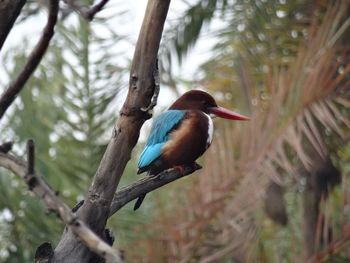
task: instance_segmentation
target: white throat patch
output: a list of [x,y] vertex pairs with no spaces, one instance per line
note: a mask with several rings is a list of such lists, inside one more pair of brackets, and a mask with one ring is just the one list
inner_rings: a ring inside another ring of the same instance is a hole
[[207,146],[208,146],[212,143],[213,135],[214,127],[212,119],[208,114],[204,114],[207,116],[208,120],[208,131]]

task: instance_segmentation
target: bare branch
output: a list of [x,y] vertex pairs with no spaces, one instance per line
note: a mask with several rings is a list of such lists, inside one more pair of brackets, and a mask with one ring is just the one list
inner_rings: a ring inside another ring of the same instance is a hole
[[[77,212],[77,215],[98,235],[102,236],[108,219],[111,203],[124,170],[127,163],[131,157],[131,152],[138,140],[141,127],[144,122],[149,116],[148,112],[144,112],[140,109],[149,106],[155,90],[154,70],[161,38],[165,21],[171,0],[149,0],[136,46],[130,73],[129,88],[128,95],[123,106],[117,122],[113,130],[113,134],[87,193],[84,203]],[[55,254],[52,263],[65,261],[66,262],[88,262],[91,258],[91,253],[67,230],[63,235],[55,250]]]
[[197,170],[202,168],[199,164],[195,164],[190,166],[185,166],[183,172],[176,168],[166,170],[155,176],[148,176],[141,179],[135,182],[128,186],[123,188],[116,193],[113,199],[111,204],[110,215],[111,216],[128,203],[133,200],[137,198],[141,195],[148,193],[165,185],[171,182],[191,174]]
[[89,6],[77,4],[75,0],[65,0],[65,1],[71,8],[77,12],[85,19],[89,21],[92,21],[94,17],[98,12],[102,10],[102,8],[106,5],[109,0],[101,0],[96,4],[90,7]]
[[[43,200],[49,211],[54,211],[83,243],[93,251],[106,259],[106,262],[122,262],[118,252],[102,240],[91,230],[86,226],[84,222],[77,217],[64,202],[60,199],[49,185],[44,181],[42,177],[35,173],[29,174],[27,172],[29,168],[24,161],[20,160],[13,156],[8,154],[0,153],[0,166],[6,168],[26,181],[31,191],[33,191],[39,198]],[[34,148],[30,144],[28,148]]]
[[2,0],[4,1],[0,1],[0,52],[6,39],[12,28],[14,23],[19,15],[23,7],[26,2],[26,0]]
[[94,18],[95,14],[102,10],[102,9],[109,0],[101,0],[100,2],[91,7],[87,13],[87,19],[90,21]]
[[9,86],[1,96],[0,101],[0,120],[8,108],[12,103],[18,94],[23,88],[25,84],[36,68],[39,64],[49,45],[51,39],[54,34],[54,28],[57,21],[57,17],[59,8],[59,0],[49,0],[49,11],[47,23],[43,31],[42,35],[34,49],[30,55],[26,64],[23,69],[14,81],[11,82]]

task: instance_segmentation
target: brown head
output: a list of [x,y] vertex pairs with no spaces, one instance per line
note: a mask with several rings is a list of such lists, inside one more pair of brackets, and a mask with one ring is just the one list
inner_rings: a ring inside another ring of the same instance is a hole
[[214,98],[209,94],[203,91],[199,90],[192,90],[185,93],[171,105],[169,109],[186,110],[199,110],[207,114],[213,114],[219,117],[234,120],[248,120],[249,118],[240,114],[234,112],[219,106],[217,104]]

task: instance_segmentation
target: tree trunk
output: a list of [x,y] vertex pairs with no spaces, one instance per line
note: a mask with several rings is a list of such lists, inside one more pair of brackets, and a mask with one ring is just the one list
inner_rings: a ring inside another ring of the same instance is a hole
[[[149,113],[143,109],[149,107],[155,88],[155,83],[153,74],[156,63],[158,50],[163,28],[170,2],[170,0],[149,0],[141,29],[135,51],[131,70],[128,95],[121,111],[120,117],[113,131],[113,135],[99,166],[88,192],[84,203],[81,208],[77,211],[78,217],[84,221],[92,230],[102,237],[104,232],[110,209],[111,202],[122,174],[127,163],[130,160],[131,152],[138,140],[140,128],[146,119],[149,118]],[[78,240],[71,231],[66,229],[55,251],[52,262],[63,262],[67,263],[72,262],[90,262],[94,254]]]

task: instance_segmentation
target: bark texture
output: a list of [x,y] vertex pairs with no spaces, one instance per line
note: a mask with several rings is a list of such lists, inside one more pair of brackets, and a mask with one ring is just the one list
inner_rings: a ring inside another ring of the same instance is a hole
[[[150,105],[156,84],[155,83],[153,73],[155,68],[158,50],[163,28],[170,2],[170,0],[149,0],[142,26],[136,46],[131,70],[128,95],[121,111],[120,116],[114,128],[112,138],[103,157],[86,196],[84,204],[77,212],[78,217],[84,221],[92,230],[103,238],[103,234],[110,211],[111,202],[113,198],[118,184],[127,163],[130,160],[131,152],[138,140],[140,128],[146,119],[150,116],[148,112],[144,110]],[[55,251],[52,262],[89,262],[94,254],[80,242],[69,229],[66,229]]]

